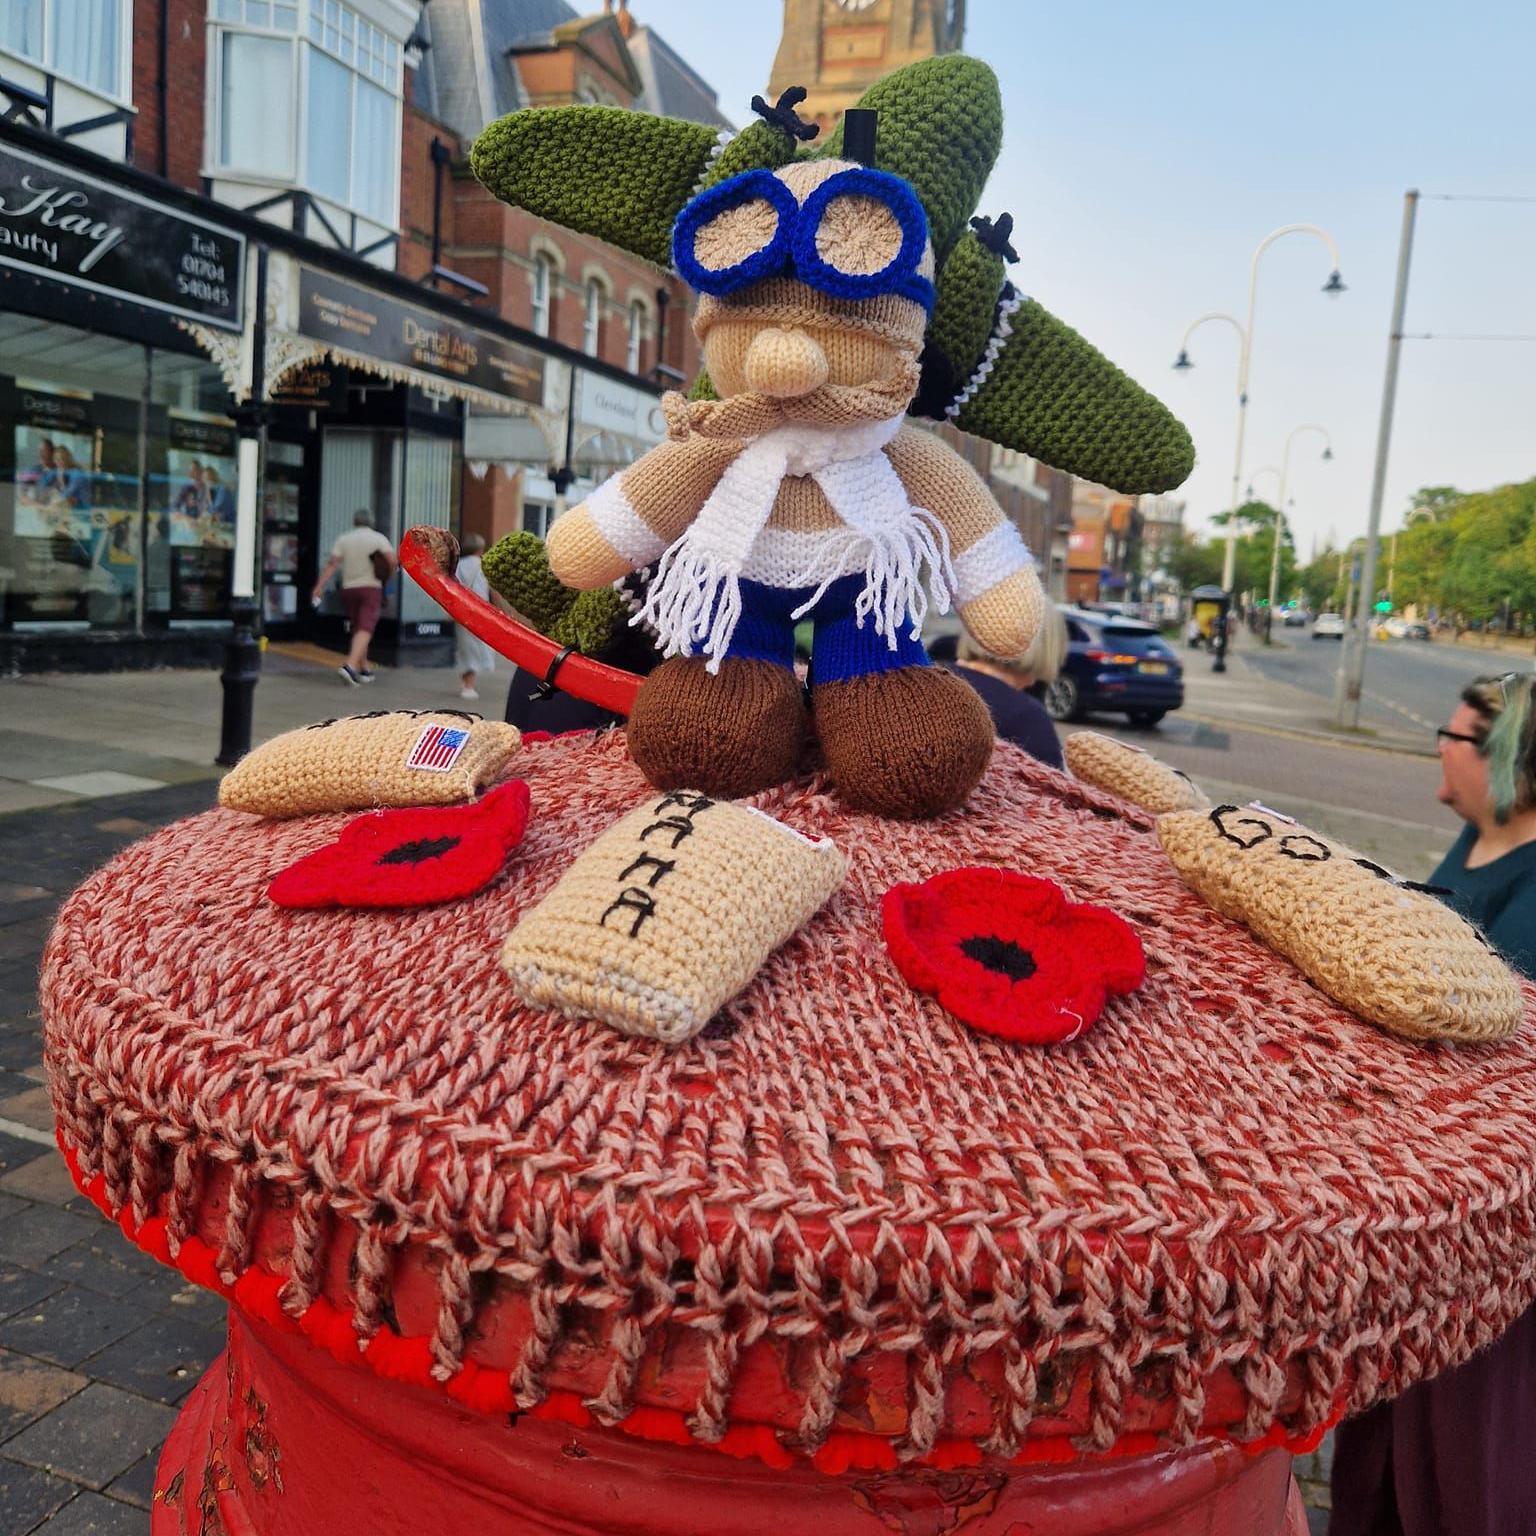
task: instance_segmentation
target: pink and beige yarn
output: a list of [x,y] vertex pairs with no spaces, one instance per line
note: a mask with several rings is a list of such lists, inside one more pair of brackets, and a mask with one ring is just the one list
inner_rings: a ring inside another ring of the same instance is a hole
[[[848,856],[845,886],[696,1038],[673,1049],[519,1003],[497,961],[502,940],[607,826],[654,798],[617,736],[531,745],[518,758],[539,810],[503,879],[467,901],[395,914],[340,911],[293,920],[263,894],[276,872],[336,836],[342,816],[275,822],[219,810],[155,833],[88,879],[63,908],[41,978],[49,1077],[63,1146],[125,1230],[159,1232],[171,1255],[206,1253],[221,1284],[267,1286],[294,1319],[326,1309],[362,1345],[360,1369],[396,1354],[469,1406],[570,1411],[737,1448],[750,1429],[754,1454],[954,1459],[1189,1444],[1208,1435],[1301,1442],[1329,1422],[1468,1358],[1536,1299],[1536,987],[1523,990],[1524,1025],[1503,1043],[1456,1048],[1400,1041],[1355,1018],[1179,881],[1144,814],[1002,746],[964,813],[927,826],[848,812],[817,776],[758,798],[760,808]],[[1029,871],[1126,918],[1146,951],[1146,980],[1076,1041],[1036,1052],[972,1032],[901,980],[880,941],[882,892],[966,863]]]

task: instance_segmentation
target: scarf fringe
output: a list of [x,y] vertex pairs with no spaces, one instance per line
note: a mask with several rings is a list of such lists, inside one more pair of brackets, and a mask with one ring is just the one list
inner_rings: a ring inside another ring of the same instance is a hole
[[641,609],[629,622],[646,625],[661,637],[666,656],[706,654],[710,673],[717,673],[743,611],[741,580],[750,550],[767,522],[785,474],[808,475],[817,482],[843,526],[819,536],[815,553],[782,583],[787,589],[812,588],[811,596],[790,614],[796,620],[811,612],[832,586],[863,558],[864,585],[853,608],[859,629],[868,621],[895,652],[902,626],[910,622],[910,638],[917,640],[931,607],[946,614],[957,586],[947,530],[931,511],[913,506],[883,448],[900,426],[900,417],[842,430],[780,428],[752,440],[728,467],[695,521],[661,558]]
[[739,578],[723,558],[678,542],[662,556],[642,607],[629,621],[631,626],[644,625],[666,639],[664,655],[691,656],[698,647],[709,657],[706,670],[715,675],[743,609]]

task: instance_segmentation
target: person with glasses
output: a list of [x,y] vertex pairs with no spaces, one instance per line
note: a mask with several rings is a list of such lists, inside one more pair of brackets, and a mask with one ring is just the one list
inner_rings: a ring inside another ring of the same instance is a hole
[[[1536,1313],[1534,1306],[1494,1343],[1454,1370],[1424,1383],[1340,1426],[1333,1465],[1331,1536],[1513,1536],[1536,1528]],[[1443,779],[1437,797],[1464,819],[1467,825],[1429,880],[1446,901],[1479,927],[1493,946],[1524,976],[1536,979],[1536,708],[1533,675],[1514,673],[1479,679],[1464,689],[1450,721],[1436,733]]]

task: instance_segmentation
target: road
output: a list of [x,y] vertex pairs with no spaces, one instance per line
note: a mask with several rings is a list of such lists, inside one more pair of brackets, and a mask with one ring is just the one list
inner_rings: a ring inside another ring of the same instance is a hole
[[[1371,643],[1367,660],[1362,724],[1395,732],[1430,733],[1450,716],[1461,687],[1476,676],[1530,666],[1530,659],[1506,652],[1440,642],[1428,643],[1395,640]],[[1341,641],[1313,641],[1306,630],[1282,631],[1279,643],[1268,649],[1256,644],[1244,649],[1245,660],[1265,678],[1300,688],[1320,699],[1331,714],[1336,672],[1341,660]]]

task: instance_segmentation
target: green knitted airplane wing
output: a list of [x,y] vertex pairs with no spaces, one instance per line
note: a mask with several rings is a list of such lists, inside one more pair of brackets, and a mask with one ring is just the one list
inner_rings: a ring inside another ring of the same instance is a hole
[[1010,315],[1009,332],[987,376],[954,418],[960,429],[1036,458],[1053,467],[1130,495],[1173,490],[1186,479],[1194,465],[1194,447],[1187,429],[1165,406],[1120,370],[1087,341],[1034,300],[1026,300]]
[[[917,61],[881,78],[863,94],[855,106],[877,111],[875,159],[878,168],[904,178],[914,187],[927,212],[936,259],[942,262],[973,214],[1001,147],[1003,111],[998,81],[988,64],[957,53]],[[841,120],[825,143],[810,150],[814,156],[839,156],[844,143]]]
[[702,124],[611,107],[572,106],[529,109],[512,113],[485,127],[471,148],[471,164],[477,178],[499,199],[566,228],[609,242],[664,267],[670,265],[672,222],[698,187],[748,169],[777,167],[793,158],[797,142],[771,124],[757,121],[721,147],[718,132]]

